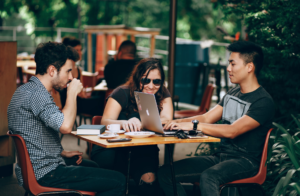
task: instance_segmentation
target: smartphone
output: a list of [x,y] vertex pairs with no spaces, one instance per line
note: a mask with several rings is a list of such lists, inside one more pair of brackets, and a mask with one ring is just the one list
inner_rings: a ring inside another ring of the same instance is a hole
[[190,139],[197,139],[204,138],[208,138],[208,136],[204,135],[196,135],[194,136],[188,135],[186,136]]
[[107,142],[123,142],[130,141],[133,139],[127,138],[119,138],[117,139],[107,139]]

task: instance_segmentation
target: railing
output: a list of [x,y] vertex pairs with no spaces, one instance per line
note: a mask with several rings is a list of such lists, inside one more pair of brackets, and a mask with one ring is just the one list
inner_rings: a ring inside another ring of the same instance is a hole
[[[62,37],[72,34],[77,38],[80,32],[81,34],[80,38],[84,38],[84,33],[76,28],[68,28],[58,27],[54,28],[48,27],[36,27],[30,30],[28,33],[29,29],[22,26],[2,26],[0,29],[0,41],[18,41],[18,53],[23,52],[33,53],[37,45],[42,42],[50,41],[54,41],[61,42]],[[227,59],[229,54],[226,48],[228,45],[227,43],[211,42],[209,48],[210,59],[209,59],[211,63],[217,63],[220,57],[222,59],[220,64],[227,64]],[[168,48],[168,43],[169,37],[161,35],[155,35],[156,43],[155,55],[163,60],[164,68],[166,71],[168,68],[167,64]],[[136,35],[137,48],[141,56],[147,56],[149,53],[150,47],[149,49],[150,36],[146,35]],[[177,38],[176,41],[193,41],[188,39]],[[50,31],[51,36],[46,36],[46,31],[48,35]],[[84,43],[86,39],[81,39],[81,42]],[[83,48],[83,53],[85,52],[85,48]],[[31,34],[32,31],[36,34]]]

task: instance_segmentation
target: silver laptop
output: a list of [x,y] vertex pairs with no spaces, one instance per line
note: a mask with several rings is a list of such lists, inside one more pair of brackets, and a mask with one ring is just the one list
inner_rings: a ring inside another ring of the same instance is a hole
[[136,92],[134,92],[138,110],[139,112],[143,128],[144,129],[156,132],[165,135],[174,135],[176,131],[164,131],[162,125],[155,97],[155,95],[134,91]]

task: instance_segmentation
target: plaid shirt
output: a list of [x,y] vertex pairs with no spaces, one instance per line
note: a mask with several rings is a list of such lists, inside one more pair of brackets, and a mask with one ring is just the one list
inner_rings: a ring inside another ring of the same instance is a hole
[[[36,178],[38,180],[61,164],[66,165],[61,155],[63,149],[60,142],[59,134],[59,130],[64,120],[64,115],[55,104],[51,95],[37,77],[31,77],[29,82],[19,87],[15,92],[8,107],[7,116],[8,114],[8,126],[10,131],[14,134],[18,134],[24,138]],[[16,164],[15,172],[20,186],[23,186],[23,181],[20,166]]]

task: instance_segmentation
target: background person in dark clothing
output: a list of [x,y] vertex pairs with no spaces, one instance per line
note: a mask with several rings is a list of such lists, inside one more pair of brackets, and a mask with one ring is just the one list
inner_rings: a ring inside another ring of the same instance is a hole
[[105,66],[104,75],[107,85],[108,89],[114,89],[123,84],[126,83],[133,69],[136,64],[135,55],[136,57],[136,44],[129,40],[126,40],[120,45],[117,56],[116,55],[116,60],[111,61]]
[[[93,116],[98,115],[102,115],[103,109],[103,103],[104,97],[99,95],[92,94],[92,96],[90,97],[86,96],[85,92],[82,91],[82,92],[78,94],[77,99],[77,113],[83,113],[93,115]],[[82,48],[80,40],[79,40],[74,37],[64,37],[62,41],[63,45],[69,46],[76,50],[79,56],[78,62],[80,61],[82,56],[82,51],[81,53]],[[75,62],[73,62],[72,69],[72,75],[73,77],[78,79],[82,82],[83,82],[82,73],[82,71],[80,67],[76,66]],[[65,106],[66,100],[67,90],[65,89],[59,92],[62,106],[63,107]]]

